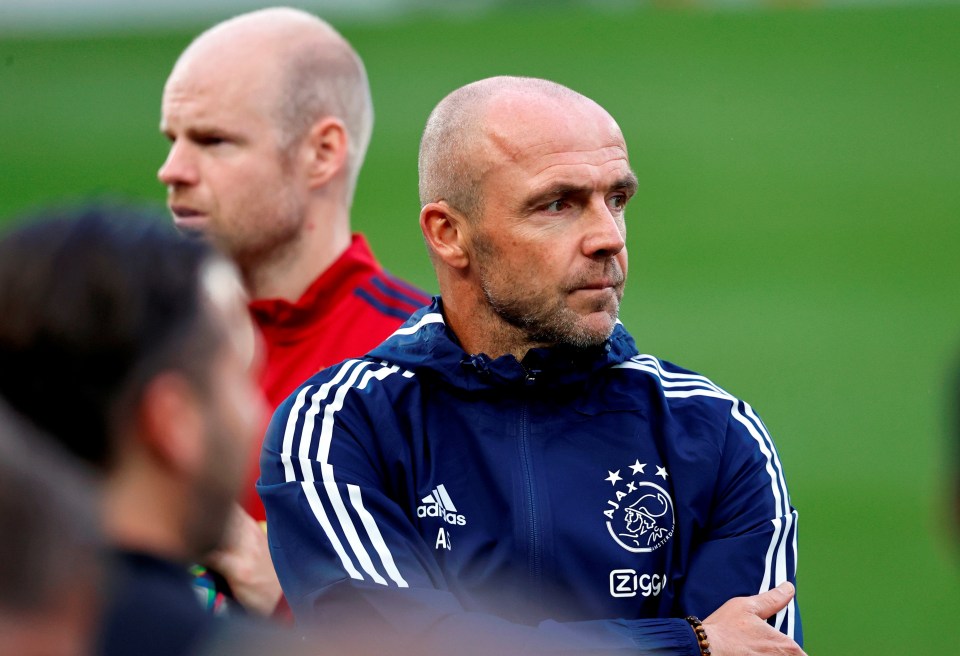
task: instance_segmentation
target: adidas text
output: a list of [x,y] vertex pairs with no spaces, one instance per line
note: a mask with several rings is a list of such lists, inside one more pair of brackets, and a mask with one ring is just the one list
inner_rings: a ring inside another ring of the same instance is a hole
[[464,515],[452,512],[443,512],[438,504],[429,504],[417,506],[417,516],[422,518],[431,517],[441,517],[447,524],[462,526],[466,525],[466,519]]

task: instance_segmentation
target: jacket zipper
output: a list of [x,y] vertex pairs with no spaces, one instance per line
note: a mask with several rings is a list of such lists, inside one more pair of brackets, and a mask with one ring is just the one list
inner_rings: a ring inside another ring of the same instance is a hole
[[535,590],[539,591],[541,580],[541,547],[540,532],[536,509],[536,496],[532,468],[528,429],[528,403],[524,402],[521,411],[520,449],[521,463],[521,468],[528,506],[529,551],[528,564],[531,577]]

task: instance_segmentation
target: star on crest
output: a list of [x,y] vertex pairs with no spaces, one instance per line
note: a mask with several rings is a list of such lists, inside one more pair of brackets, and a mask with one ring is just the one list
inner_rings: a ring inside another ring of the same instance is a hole
[[622,480],[620,474],[620,470],[615,471],[617,472],[608,471],[609,476],[605,480],[609,481],[614,487],[618,481]]
[[655,475],[660,476],[661,476],[664,481],[665,481],[668,475],[665,468],[660,466],[657,466],[657,471]]
[[634,474],[640,474],[644,473],[644,468],[646,465],[646,463],[640,463],[638,458],[633,465],[630,465],[630,469],[632,470]]

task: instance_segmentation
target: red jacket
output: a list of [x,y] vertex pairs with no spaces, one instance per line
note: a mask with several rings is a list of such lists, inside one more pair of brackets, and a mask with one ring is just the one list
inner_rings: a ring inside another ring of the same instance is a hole
[[[278,299],[252,301],[249,306],[253,318],[263,335],[266,346],[266,360],[260,383],[271,409],[280,405],[293,390],[318,371],[349,358],[362,356],[382,342],[416,310],[430,303],[430,297],[420,290],[386,272],[376,260],[363,235],[355,234],[350,247],[325,271],[317,278],[296,303]],[[258,522],[265,519],[263,506],[255,490],[260,449],[260,443],[250,456],[251,468],[249,479],[241,494],[241,504]]]

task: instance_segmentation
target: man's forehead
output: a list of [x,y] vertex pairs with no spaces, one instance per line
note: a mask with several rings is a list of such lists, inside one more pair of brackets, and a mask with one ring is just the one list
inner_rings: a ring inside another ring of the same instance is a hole
[[177,115],[188,120],[209,120],[219,123],[231,116],[245,116],[244,121],[249,121],[251,111],[267,118],[270,114],[279,92],[273,71],[268,62],[262,61],[247,62],[216,57],[211,59],[189,57],[178,61],[165,85],[162,100],[162,125]]
[[524,168],[527,187],[534,193],[557,188],[581,189],[636,188],[636,176],[629,164],[625,151],[619,148],[610,147],[587,152],[562,152],[541,156],[534,160],[535,165]]
[[633,178],[625,143],[615,123],[610,120],[587,124],[575,120],[543,121],[524,130],[507,126],[487,132],[484,176],[500,171],[516,182],[520,182],[517,176],[524,180],[524,186],[538,189],[557,186],[591,186],[620,185],[624,180]]
[[613,151],[619,151],[619,156],[626,157],[626,145],[618,125],[604,109],[589,99],[572,93],[568,96],[557,97],[531,94],[506,94],[491,101],[482,123],[485,144],[492,155],[499,155],[510,161],[547,157],[558,154],[596,151],[602,157],[618,156]]
[[237,25],[224,25],[203,34],[190,44],[178,59],[168,80],[167,87],[172,85],[198,89],[214,89],[228,91],[236,95],[257,95],[267,92],[282,75],[283,63],[304,39],[298,31],[284,32],[278,29],[267,29],[254,23],[242,22]]
[[263,79],[270,78],[273,71],[273,58],[267,52],[261,57],[252,57],[250,51],[235,51],[231,49],[218,49],[203,46],[196,48],[190,48],[178,59],[165,85],[165,93],[179,90],[192,91],[226,90],[231,88],[240,89],[247,88]]

